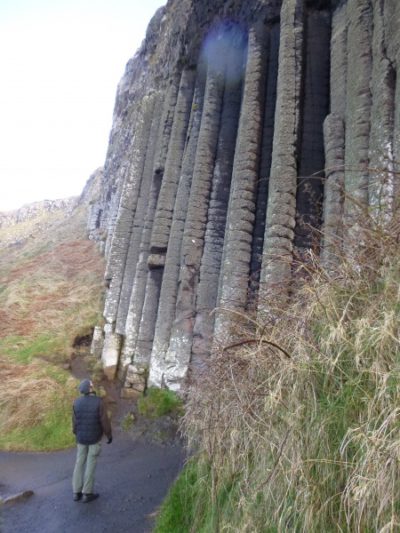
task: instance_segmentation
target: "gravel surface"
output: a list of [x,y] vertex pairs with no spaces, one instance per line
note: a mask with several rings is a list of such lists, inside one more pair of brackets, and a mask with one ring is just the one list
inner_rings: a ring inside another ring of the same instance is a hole
[[72,501],[71,479],[75,458],[75,449],[49,453],[0,453],[0,496],[4,497],[31,490],[35,493],[32,496],[0,506],[0,533],[102,533],[142,533],[151,531],[154,519],[154,515],[181,467],[184,459],[184,451],[178,443],[164,445],[136,440],[121,431],[114,436],[113,443],[109,445],[102,441],[102,451],[97,463],[95,491],[101,495],[98,499],[86,504]]

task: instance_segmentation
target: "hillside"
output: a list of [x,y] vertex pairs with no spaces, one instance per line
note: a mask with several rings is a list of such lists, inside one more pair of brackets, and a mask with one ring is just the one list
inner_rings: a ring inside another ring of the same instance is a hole
[[[91,335],[92,325],[100,320],[103,270],[104,263],[95,243],[86,238],[86,229],[88,204],[74,199],[70,201],[59,201],[56,206],[50,202],[24,207],[20,212],[0,214],[0,374],[3,384],[0,394],[0,448],[24,448],[28,442],[30,447],[62,447],[71,443],[69,418],[60,416],[60,407],[76,393],[75,382],[68,369],[74,352],[78,350],[79,339]],[[48,423],[52,416],[64,418],[62,423],[54,421],[53,428],[58,427],[54,440],[48,443],[44,437],[49,431]],[[30,434],[34,427],[36,435]]]

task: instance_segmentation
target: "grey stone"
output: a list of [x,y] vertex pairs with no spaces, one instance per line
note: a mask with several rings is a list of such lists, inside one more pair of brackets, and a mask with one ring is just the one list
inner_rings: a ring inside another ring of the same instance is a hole
[[90,350],[90,354],[98,358],[101,357],[102,349],[103,351],[104,342],[103,331],[101,327],[99,326],[95,326],[92,339]]
[[112,331],[108,331],[110,332],[106,332],[104,343],[101,359],[105,376],[110,380],[113,380],[115,377],[119,361],[120,354],[122,341],[122,336]]
[[257,313],[260,322],[273,313],[275,306],[285,306],[290,297],[297,257],[306,258],[310,250],[320,254],[324,265],[333,270],[338,257],[365,239],[358,220],[366,211],[378,222],[389,223],[399,202],[400,140],[400,85],[397,72],[400,64],[400,1],[344,0],[332,2],[319,0],[183,0],[170,2],[153,17],[141,48],[129,62],[118,89],[105,167],[94,172],[81,199],[89,205],[88,234],[105,253],[105,343],[101,356],[109,377],[119,376],[131,391],[145,387],[140,368],[149,373],[149,384],[181,391],[189,371],[205,368],[213,347],[242,334],[242,326],[249,328],[248,316]]

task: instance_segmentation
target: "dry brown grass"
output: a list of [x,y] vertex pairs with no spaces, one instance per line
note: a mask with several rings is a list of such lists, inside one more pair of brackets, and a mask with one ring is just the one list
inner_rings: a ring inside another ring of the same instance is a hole
[[89,334],[93,325],[99,321],[102,305],[104,263],[94,243],[85,239],[86,212],[81,208],[67,218],[54,217],[46,221],[45,230],[40,231],[17,246],[3,246],[0,251],[0,376],[2,383],[0,390],[0,447],[7,449],[45,449],[70,445],[72,437],[70,425],[70,403],[76,392],[76,382],[67,371],[55,365],[68,361],[74,349],[73,343],[76,336]]
[[0,422],[0,431],[4,432],[11,431],[16,428],[20,429],[30,427],[43,421],[46,417],[54,401],[54,398],[57,393],[64,393],[60,385],[54,379],[41,375],[43,364],[35,363],[29,366],[12,364],[4,361],[0,363],[0,374],[5,384],[0,390],[0,407],[1,411]]
[[335,269],[322,267],[314,255],[298,267],[302,269],[291,305],[281,309],[274,309],[269,321],[242,331],[243,338],[227,348],[215,352],[207,369],[191,385],[182,429],[197,457],[198,480],[195,495],[201,495],[195,503],[197,523],[192,530],[202,530],[205,520],[217,531],[238,531],[252,533],[256,531],[298,532],[351,531],[362,533],[369,531],[398,531],[400,527],[399,465],[400,451],[400,429],[398,421],[400,398],[400,257],[397,224],[364,225],[363,238],[348,256],[341,255]]
[[[67,328],[72,331],[79,327],[79,321],[86,318],[79,315],[88,315],[87,304],[91,305],[91,313],[99,311],[104,263],[93,242],[87,240],[82,219],[79,236],[79,219],[83,216],[78,213],[78,222],[54,228],[48,233],[44,234],[40,246],[36,242],[27,241],[17,254],[14,249],[10,261],[4,266],[8,249],[4,249],[0,256],[0,282],[3,288],[0,298],[0,317],[2,324],[1,338],[11,335],[34,336],[43,330],[52,332],[63,331]],[[43,247],[48,249],[42,252]],[[93,309],[93,303],[97,309]]]

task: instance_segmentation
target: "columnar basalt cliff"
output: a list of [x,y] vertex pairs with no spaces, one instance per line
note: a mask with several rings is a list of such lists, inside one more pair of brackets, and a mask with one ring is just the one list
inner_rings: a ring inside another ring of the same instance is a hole
[[233,315],[252,312],[261,320],[271,312],[272,304],[289,296],[296,256],[304,257],[310,247],[319,252],[327,265],[334,264],[338,245],[345,249],[356,233],[359,214],[366,208],[390,218],[398,191],[394,178],[400,158],[400,86],[396,76],[400,63],[400,4],[399,0],[171,0],[154,15],[141,48],[129,63],[118,88],[113,124],[100,193],[93,210],[97,235],[101,236],[107,261],[103,363],[109,378],[117,374],[133,392],[142,390],[146,374],[150,385],[181,389],[189,369],[203,367],[216,339],[235,335],[230,328]]

